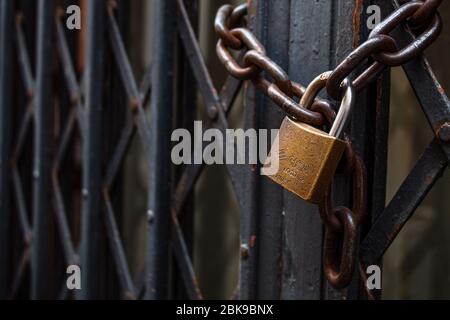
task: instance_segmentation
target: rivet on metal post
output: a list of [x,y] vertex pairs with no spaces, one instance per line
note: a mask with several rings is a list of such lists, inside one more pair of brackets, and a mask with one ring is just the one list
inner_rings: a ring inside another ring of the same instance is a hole
[[241,244],[241,257],[244,259],[248,259],[249,257],[249,248],[248,244]]
[[437,134],[438,138],[443,142],[450,142],[450,122],[446,122],[438,129]]
[[149,224],[152,224],[154,222],[155,218],[155,216],[153,210],[148,210],[147,213],[147,220]]
[[209,106],[207,113],[208,111],[208,116],[211,120],[215,120],[217,118],[218,112],[218,108],[215,106],[211,106],[210,108]]

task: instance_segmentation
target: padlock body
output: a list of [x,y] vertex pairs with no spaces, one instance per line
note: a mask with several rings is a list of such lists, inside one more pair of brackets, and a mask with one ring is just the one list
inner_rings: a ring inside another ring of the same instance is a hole
[[[330,185],[338,164],[342,156],[345,149],[346,143],[342,140],[331,136],[322,131],[304,123],[296,122],[286,117],[283,122],[278,134],[278,136],[263,167],[262,172],[277,183],[306,201],[317,204],[321,201]],[[268,169],[278,165],[278,170],[276,174],[270,174]]]

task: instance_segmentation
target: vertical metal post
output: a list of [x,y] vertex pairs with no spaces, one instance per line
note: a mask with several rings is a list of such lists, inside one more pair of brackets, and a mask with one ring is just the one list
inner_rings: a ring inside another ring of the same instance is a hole
[[[359,93],[357,97],[357,109],[351,114],[351,123],[348,129],[351,135],[355,150],[364,160],[368,174],[367,183],[367,217],[365,223],[360,230],[360,240],[363,239],[372,222],[385,206],[385,195],[389,109],[390,71],[388,70],[366,89]],[[380,0],[373,1],[364,0],[353,2],[339,2],[334,3],[333,36],[333,44],[331,54],[332,68],[338,64],[355,48],[367,39],[370,32],[367,25],[368,17],[366,11],[369,5],[378,5],[381,9],[384,18],[390,10],[389,2]],[[325,281],[323,298],[328,299],[366,299],[365,292],[360,290],[359,255],[357,255],[355,270],[353,281],[347,290],[336,291]],[[349,189],[350,178],[338,177],[335,187],[335,202],[339,204],[348,204],[351,193]],[[369,66],[367,63],[362,65],[355,71],[356,75]]]
[[[258,181],[257,172],[251,169],[249,164],[244,166],[234,166],[239,172],[238,176],[240,180],[236,187],[235,193],[241,196],[240,240],[241,249],[240,256],[239,298],[242,300],[252,299],[256,299],[257,279],[256,268],[258,263],[257,236],[256,232],[257,224],[257,185]],[[257,127],[256,116],[257,112],[256,108],[261,99],[256,90],[249,81],[244,83],[245,96],[244,105],[244,121],[245,129]],[[256,22],[263,15],[264,11],[260,1],[255,2],[249,2],[249,25],[257,34],[259,31]],[[248,146],[246,146],[246,152],[248,152]]]
[[168,299],[168,271],[170,228],[170,186],[171,176],[170,143],[173,102],[173,78],[174,52],[175,21],[176,5],[174,0],[156,0],[154,3],[156,20],[153,50],[153,62],[151,116],[151,142],[152,150],[150,162],[150,180],[148,221],[147,284],[146,299]]
[[[338,1],[333,4],[331,34],[332,44],[330,48],[330,57],[331,67],[338,65],[346,56],[368,36],[366,24],[363,18],[363,10],[370,1],[362,1],[356,2],[340,2]],[[351,137],[356,151],[363,157],[366,146],[365,135],[367,129],[368,105],[369,100],[367,95],[367,91],[362,91],[357,98],[357,111],[352,112],[351,117],[351,123],[346,131],[351,133]],[[358,296],[359,284],[359,269],[355,268],[353,281],[347,290],[336,290],[323,278],[323,291],[322,298],[328,300],[353,299]],[[347,176],[337,175],[334,184],[334,200],[335,204],[344,205],[348,205],[351,193],[349,188],[351,180]],[[362,69],[368,66],[363,64],[360,68]],[[356,259],[356,266],[358,260]]]
[[[177,52],[177,60],[176,71],[179,79],[176,91],[176,97],[174,118],[176,122],[175,128],[184,128],[193,134],[194,129],[193,125],[197,112],[197,85],[196,80],[189,62],[186,58],[186,51],[179,39],[176,44]],[[191,258],[193,253],[194,225],[194,198],[190,197],[185,203],[181,214],[179,214],[179,220]],[[171,288],[170,299],[186,299],[188,295],[185,289],[180,270],[173,259],[171,276]],[[185,2],[186,9],[188,13],[194,32],[198,34],[199,0],[191,0]],[[178,167],[174,175],[174,181],[179,181],[183,171],[187,166]],[[176,192],[176,185],[172,183],[172,193]]]
[[[323,276],[321,259],[322,253],[322,225],[317,206],[306,203],[290,193],[285,191],[284,195],[285,215],[284,225],[283,272],[282,299],[320,299]],[[314,1],[302,0],[292,0],[291,5],[291,21],[289,63],[289,74],[293,80],[306,85],[316,76],[322,72],[330,69],[331,27],[333,12],[333,1],[325,0]]]
[[[242,166],[235,166],[239,173],[239,185],[236,186],[236,193],[242,196],[240,230],[240,243],[241,247],[240,260],[239,298],[242,300],[255,299],[257,286],[256,269],[258,263],[257,236],[256,232],[257,222],[257,187],[258,179],[256,170],[251,170],[250,165],[244,165]],[[245,129],[256,127],[256,116],[257,94],[255,89],[249,82],[245,83],[246,98],[244,104],[244,117]]]
[[[283,189],[268,179],[261,179],[258,188],[259,202],[258,213],[259,219],[257,232],[259,236],[259,255],[257,273],[257,299],[281,299],[281,272],[280,267],[282,256],[282,249],[283,243],[282,234],[283,212]],[[266,30],[264,35],[266,48],[271,58],[285,70],[289,72],[290,7],[290,0],[281,0],[277,1],[260,1],[266,16],[266,23],[259,26],[259,30]],[[278,129],[286,114],[269,99],[265,97],[257,110],[259,117],[259,127],[267,129]]]
[[100,292],[100,264],[99,257],[102,226],[101,221],[101,208],[100,204],[102,152],[101,145],[101,121],[102,110],[104,50],[105,36],[104,27],[106,4],[105,0],[90,0],[88,4],[87,43],[86,50],[86,63],[85,76],[87,132],[83,147],[83,187],[82,192],[83,200],[81,229],[81,259],[82,289],[79,296],[82,299],[94,299],[99,298]]
[[14,2],[11,0],[3,0],[0,5],[0,48],[2,48],[0,52],[0,299],[6,299],[8,293],[9,281],[9,265],[11,262],[9,249],[10,211],[10,188],[10,169],[11,133],[12,91],[13,76],[12,59],[13,46],[14,14]]
[[36,96],[34,101],[35,111],[34,158],[33,179],[33,232],[31,270],[32,283],[31,288],[31,299],[42,299],[50,297],[49,286],[50,278],[49,270],[50,266],[49,259],[49,241],[51,209],[50,201],[51,189],[51,155],[52,101],[52,71],[51,64],[53,51],[52,44],[52,37],[54,8],[52,0],[40,0],[38,4],[37,43],[36,78]]
[[[367,168],[368,178],[367,220],[361,231],[360,240],[364,239],[373,223],[384,210],[386,201],[387,156],[389,129],[390,99],[390,69],[387,69],[366,91],[361,93],[358,97],[365,107],[365,112],[358,116],[359,113],[355,113],[352,120],[353,125],[352,132],[355,132],[357,150],[363,157]],[[364,0],[364,9],[371,5],[376,5],[380,7],[381,11],[382,19],[392,12],[392,5],[390,1],[376,0],[371,1]],[[356,39],[360,43],[365,40],[369,32],[366,22],[368,17],[366,10],[361,10],[359,18],[360,20],[360,37]],[[354,289],[349,291],[348,298],[353,299],[363,299],[367,298],[364,292],[357,292],[356,285],[352,285]],[[373,292],[374,296],[379,298],[382,292]],[[381,261],[377,261],[378,265],[382,268]],[[364,127],[358,129],[358,123]]]

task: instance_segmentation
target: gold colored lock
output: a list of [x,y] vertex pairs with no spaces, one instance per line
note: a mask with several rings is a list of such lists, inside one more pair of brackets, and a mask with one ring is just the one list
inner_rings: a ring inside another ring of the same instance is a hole
[[[331,183],[337,166],[342,156],[346,146],[345,142],[339,138],[344,129],[350,112],[353,107],[355,91],[350,81],[346,78],[342,84],[346,88],[345,94],[330,133],[326,133],[305,123],[298,122],[288,117],[284,119],[274,144],[262,170],[262,174],[267,176],[280,185],[307,201],[317,204],[322,200]],[[311,106],[317,94],[325,85],[331,73],[327,72],[314,79],[308,87],[300,102],[300,106],[307,108]],[[275,174],[270,171],[274,168],[279,168]]]

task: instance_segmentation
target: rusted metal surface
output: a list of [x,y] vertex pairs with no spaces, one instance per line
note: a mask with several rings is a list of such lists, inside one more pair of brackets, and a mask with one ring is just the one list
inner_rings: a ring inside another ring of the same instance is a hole
[[[324,267],[324,271],[328,280],[333,287],[339,289],[345,288],[349,286],[354,274],[355,266],[357,263],[357,252],[358,228],[365,222],[365,218],[367,214],[367,176],[365,164],[361,158],[352,152],[351,148],[347,148],[351,150],[346,159],[347,169],[353,174],[352,183],[352,191],[353,197],[351,210],[343,206],[332,208],[331,190],[326,193],[326,199],[321,204],[319,208],[321,217],[326,227],[324,239],[323,259]],[[341,243],[342,248],[337,247],[337,243]],[[339,259],[336,256],[336,252],[340,252]]]
[[[429,19],[433,16],[435,15],[436,11],[439,7],[442,4],[443,0],[426,0],[421,6],[414,14],[411,18],[410,22],[412,25],[417,27],[420,26]],[[400,0],[399,3],[404,4],[411,0]]]
[[[331,74],[327,83],[327,90],[331,97],[340,97],[341,95],[340,83],[354,71],[358,66],[375,52],[383,50],[394,51],[396,50],[396,42],[391,38],[381,34],[380,36],[367,40],[358,47],[350,54],[334,69],[332,74]],[[382,71],[386,68],[381,63],[375,62],[365,70],[363,74],[354,81],[354,85],[359,92]]]

